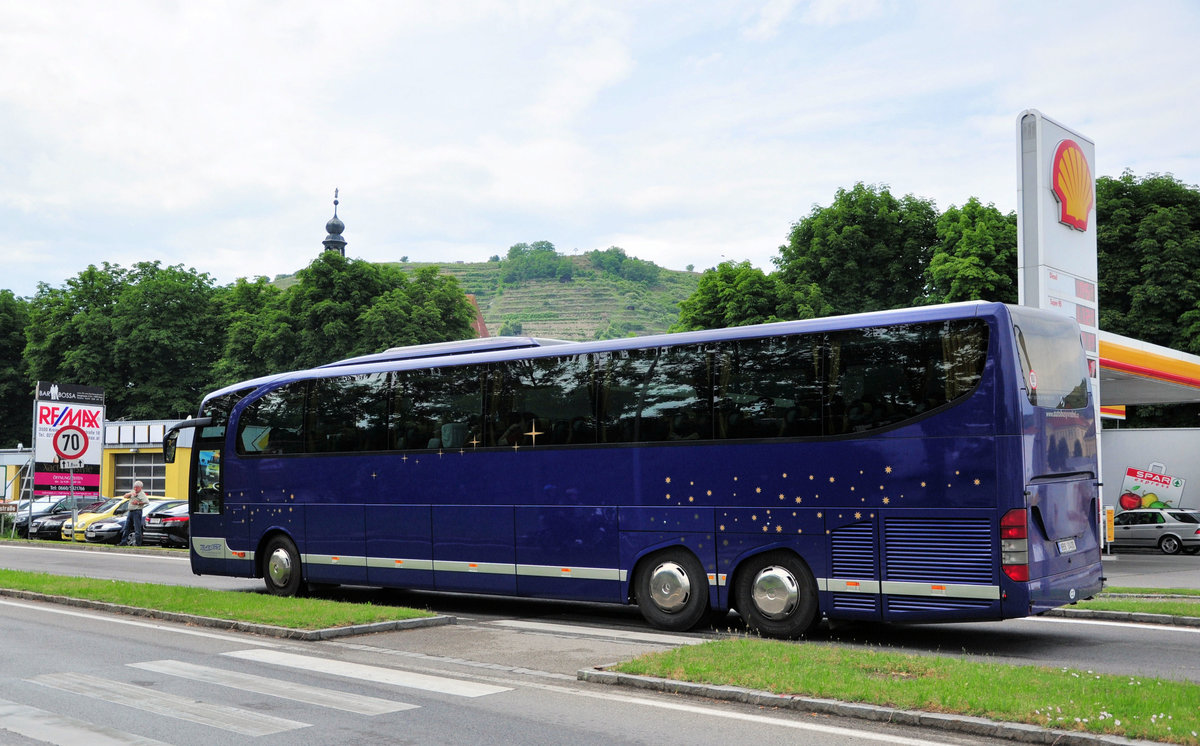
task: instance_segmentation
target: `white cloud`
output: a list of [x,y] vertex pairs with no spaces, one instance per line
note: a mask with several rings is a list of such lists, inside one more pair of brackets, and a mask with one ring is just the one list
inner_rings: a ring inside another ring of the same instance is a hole
[[1015,117],[1033,106],[1095,139],[1099,173],[1170,171],[1189,184],[1200,182],[1200,158],[1193,144],[1200,10],[1184,2],[1146,8],[1113,2],[858,2],[767,0],[751,9],[715,1],[624,6],[603,2],[320,3],[313,0],[165,4],[134,0],[105,3],[22,3],[0,0],[0,66],[17,74],[0,76],[0,213],[8,239],[0,244],[0,285],[30,295],[40,279],[56,284],[94,262],[151,259],[199,267],[226,283],[239,276],[295,271],[319,251],[334,186],[341,188],[350,254],[375,259],[483,259],[518,241],[549,240],[564,250],[623,246],[629,253],[674,267],[748,258],[765,268],[793,222],[856,181],[890,184],[894,192],[933,198],[942,209],[974,195],[1007,211],[1015,207]]

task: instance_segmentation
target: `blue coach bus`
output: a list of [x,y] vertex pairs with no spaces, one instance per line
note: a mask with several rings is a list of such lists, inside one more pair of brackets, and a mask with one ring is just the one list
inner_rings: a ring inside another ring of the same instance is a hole
[[[1027,616],[1093,596],[1102,586],[1098,531],[1097,435],[1086,363],[1077,325],[1067,318],[1021,307],[975,302],[697,332],[579,343],[505,337],[404,348],[228,386],[205,397],[197,416],[176,426],[196,428],[191,455],[191,561],[194,573],[264,578],[268,591],[285,596],[303,592],[309,583],[362,585],[637,604],[649,623],[667,630],[692,629],[714,611],[736,610],[750,628],[769,636],[796,637],[821,619],[897,622],[987,620]],[[173,458],[176,428],[163,451]]]

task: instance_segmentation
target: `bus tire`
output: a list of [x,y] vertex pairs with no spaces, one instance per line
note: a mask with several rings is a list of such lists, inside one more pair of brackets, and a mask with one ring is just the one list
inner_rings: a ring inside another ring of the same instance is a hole
[[708,581],[701,564],[695,556],[684,549],[672,548],[648,557],[641,562],[635,576],[635,594],[639,608],[644,618],[656,628],[671,631],[685,631],[694,628],[705,618],[708,611]]
[[1182,547],[1181,541],[1176,537],[1172,535],[1166,535],[1161,538],[1159,542],[1159,549],[1165,554],[1171,555],[1178,554]]
[[803,636],[818,618],[818,601],[816,581],[806,564],[796,555],[788,551],[776,550],[749,558],[737,572],[734,590],[737,610],[750,629],[768,637],[788,639]]
[[287,536],[277,535],[268,540],[264,554],[263,577],[268,593],[279,596],[294,596],[301,595],[301,590],[304,586],[301,562],[296,546]]

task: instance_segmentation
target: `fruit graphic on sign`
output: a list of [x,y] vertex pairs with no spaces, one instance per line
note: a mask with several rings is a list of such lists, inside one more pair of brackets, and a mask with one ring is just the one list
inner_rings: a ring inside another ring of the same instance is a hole
[[1127,510],[1135,509],[1141,507],[1141,497],[1131,492],[1124,492],[1119,499],[1119,503],[1122,509]]
[[1146,493],[1141,496],[1141,507],[1146,508],[1152,507],[1158,500],[1158,496],[1154,493]]

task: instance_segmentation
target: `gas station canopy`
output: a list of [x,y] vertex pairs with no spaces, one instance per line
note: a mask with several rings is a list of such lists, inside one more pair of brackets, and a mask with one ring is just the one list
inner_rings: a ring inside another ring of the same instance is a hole
[[1141,404],[1160,404],[1200,402],[1200,357],[1165,347],[1106,332],[1099,331],[1100,395],[1102,407]]

